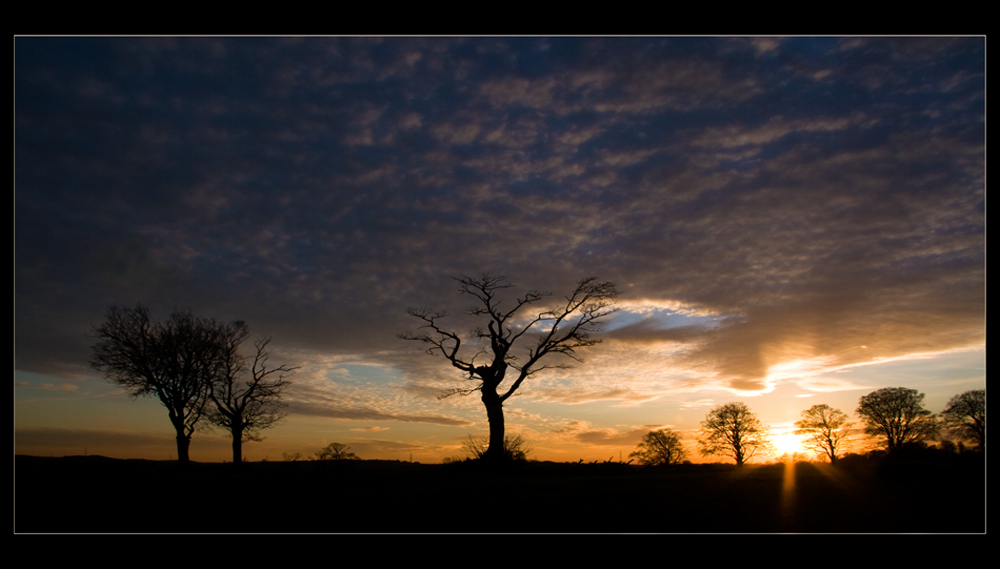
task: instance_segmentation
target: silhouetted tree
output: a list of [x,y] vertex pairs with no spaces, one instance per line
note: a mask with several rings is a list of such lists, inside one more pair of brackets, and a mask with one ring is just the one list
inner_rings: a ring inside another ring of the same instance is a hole
[[945,427],[952,429],[965,439],[975,441],[981,449],[985,449],[985,401],[986,397],[985,390],[971,390],[951,398],[942,414]]
[[219,372],[210,384],[209,396],[213,404],[207,412],[207,417],[210,423],[225,429],[232,438],[233,463],[237,465],[242,464],[242,443],[263,440],[261,432],[280,423],[285,415],[281,410],[285,405],[281,400],[282,393],[291,383],[286,379],[297,369],[284,366],[270,367],[267,347],[272,338],[257,339],[254,343],[255,355],[248,357],[243,355],[240,350],[243,343],[250,335],[246,322],[234,322],[221,329],[222,352],[221,367]]
[[688,457],[677,433],[669,429],[661,430],[651,431],[644,436],[634,452],[630,453],[629,458],[637,459],[639,464],[646,465],[672,465],[681,463]]
[[360,458],[355,453],[349,452],[350,446],[335,442],[328,445],[316,453],[317,460],[324,461],[357,460]]
[[822,404],[816,405],[802,412],[802,419],[796,422],[796,435],[806,435],[805,443],[806,447],[819,453],[826,455],[833,465],[837,462],[839,454],[849,441],[849,433],[854,424],[848,421],[848,416],[840,410]]
[[704,455],[722,455],[732,457],[738,467],[751,460],[757,452],[767,450],[770,446],[767,435],[767,429],[742,401],[723,405],[710,411],[702,423],[701,436],[699,440],[700,452]]
[[933,437],[937,433],[939,426],[933,414],[923,407],[922,402],[925,396],[916,390],[901,387],[880,389],[860,398],[857,413],[862,419],[865,425],[865,431],[868,435],[884,438],[887,452],[893,453],[908,443],[918,443]]
[[[504,283],[505,277],[488,275],[477,278],[462,277],[455,279],[461,284],[460,293],[474,297],[479,303],[469,310],[470,315],[483,317],[487,327],[473,330],[476,339],[488,342],[489,346],[471,355],[459,355],[463,339],[456,333],[442,328],[439,322],[446,314],[442,312],[424,309],[409,309],[409,314],[423,321],[426,332],[401,334],[399,338],[419,341],[429,345],[426,353],[444,356],[453,366],[467,374],[467,379],[478,383],[472,388],[452,390],[444,395],[481,392],[481,399],[486,409],[490,428],[489,447],[483,458],[493,463],[505,460],[503,403],[516,392],[525,379],[545,369],[568,367],[564,365],[541,365],[540,361],[551,354],[561,354],[581,362],[575,350],[599,343],[590,335],[598,331],[599,319],[614,312],[613,304],[618,292],[612,282],[599,282],[594,278],[582,279],[564,302],[526,318],[520,315],[524,309],[549,297],[551,293],[532,290],[514,301],[508,310],[502,308],[498,293],[514,286]],[[523,338],[528,338],[529,332],[533,341],[527,349],[523,360],[519,361],[512,351],[514,344]],[[503,388],[508,369],[514,369],[513,381]],[[477,364],[477,358],[485,354],[488,363]]]
[[165,323],[152,322],[148,309],[140,304],[133,308],[112,307],[108,309],[105,322],[94,330],[98,343],[93,347],[92,368],[102,372],[108,380],[125,388],[133,397],[154,396],[167,408],[171,423],[175,429],[179,463],[188,464],[190,439],[205,411],[211,382],[218,372],[222,353],[220,339],[224,326],[210,319],[197,318],[187,311],[174,311]]
[[[519,434],[508,434],[504,436],[503,448],[505,459],[513,461],[523,461],[527,459],[527,455],[533,450],[528,441]],[[482,437],[475,437],[471,435],[462,443],[462,449],[469,458],[476,459],[483,459],[487,452],[489,447],[489,438],[484,436]]]

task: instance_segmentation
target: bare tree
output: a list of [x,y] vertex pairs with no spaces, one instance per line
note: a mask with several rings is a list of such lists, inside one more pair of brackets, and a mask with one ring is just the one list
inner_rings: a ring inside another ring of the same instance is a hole
[[986,418],[985,414],[986,398],[985,390],[972,390],[953,397],[949,400],[946,408],[942,413],[945,427],[955,430],[964,438],[976,441],[980,449],[985,449],[985,426]]
[[850,430],[855,424],[848,421],[848,416],[840,410],[822,404],[816,405],[802,412],[802,419],[796,422],[796,434],[806,436],[805,447],[827,456],[833,465],[838,461],[838,453],[848,444]]
[[[447,315],[443,312],[424,309],[409,309],[409,314],[423,321],[422,332],[401,334],[399,338],[428,344],[427,353],[442,356],[477,385],[470,388],[452,390],[444,395],[480,392],[490,426],[489,447],[483,458],[491,462],[503,461],[504,428],[503,403],[513,395],[527,378],[543,370],[568,367],[564,365],[541,365],[541,360],[552,354],[560,354],[577,361],[582,361],[576,354],[576,349],[593,345],[601,341],[590,336],[599,330],[600,319],[614,312],[614,300],[618,294],[614,284],[590,278],[579,281],[575,290],[556,306],[525,318],[520,314],[527,308],[548,298],[551,293],[532,290],[515,299],[509,309],[501,308],[502,301],[497,295],[515,285],[505,283],[505,277],[486,274],[479,278],[460,277],[455,279],[460,283],[460,293],[474,297],[478,303],[468,311],[470,315],[485,318],[486,328],[476,328],[472,334],[475,339],[488,342],[488,346],[471,355],[461,352],[462,336],[442,327],[439,321]],[[520,361],[512,351],[514,344],[523,338],[530,344]],[[504,386],[509,368],[514,370],[513,381]],[[476,363],[481,355],[487,363]]]
[[249,335],[249,329],[245,322],[235,322],[223,328],[221,338],[223,347],[221,368],[210,385],[209,396],[213,404],[207,415],[210,423],[226,430],[232,438],[233,464],[242,464],[242,445],[246,442],[263,440],[262,431],[278,425],[285,416],[281,409],[286,405],[281,401],[282,392],[291,384],[287,379],[298,367],[281,366],[271,367],[269,363],[270,353],[266,350],[272,338],[257,339],[254,343],[255,355],[248,357],[241,354],[241,346]]
[[742,466],[759,452],[767,450],[770,446],[767,435],[767,429],[742,401],[723,405],[710,411],[702,423],[701,436],[699,440],[700,452],[704,455],[722,455],[732,457],[738,466]]
[[663,429],[650,432],[643,436],[642,441],[634,452],[630,453],[629,458],[636,458],[639,464],[646,465],[667,465],[680,464],[687,458],[687,454],[677,433],[670,429]]
[[865,425],[865,432],[872,436],[883,438],[889,453],[895,452],[908,443],[920,442],[933,437],[937,433],[939,426],[933,413],[923,407],[924,394],[912,389],[898,387],[880,389],[860,398],[857,413],[862,419]]
[[133,397],[154,396],[167,408],[170,421],[175,430],[179,464],[186,465],[189,461],[190,439],[205,411],[211,382],[217,372],[220,359],[220,333],[223,327],[213,320],[194,317],[190,312],[175,310],[164,324],[152,321],[148,309],[141,304],[133,308],[112,307],[108,309],[105,322],[94,330],[97,341],[93,348],[91,366],[104,374],[108,380],[125,388]]
[[328,445],[316,453],[317,460],[324,461],[357,460],[360,458],[355,453],[349,452],[350,446],[340,443],[335,442]]

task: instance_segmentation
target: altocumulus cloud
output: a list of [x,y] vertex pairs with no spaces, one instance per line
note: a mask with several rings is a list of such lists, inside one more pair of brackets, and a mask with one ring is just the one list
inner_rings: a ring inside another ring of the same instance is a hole
[[[394,337],[414,325],[405,308],[432,305],[458,317],[469,307],[448,276],[495,271],[524,287],[563,293],[591,274],[620,284],[623,311],[608,321],[607,341],[585,353],[586,365],[553,373],[523,394],[527,401],[643,403],[672,392],[712,388],[761,393],[791,380],[818,391],[834,387],[808,382],[822,371],[924,353],[983,348],[985,340],[985,41],[973,38],[18,38],[15,53],[15,370],[67,378],[87,375],[88,333],[109,304],[147,303],[162,313],[175,306],[220,319],[246,319],[255,333],[275,336],[274,348],[326,371],[333,362],[387,366],[397,377],[364,384],[349,376],[301,373],[289,411],[312,416],[464,425],[473,404],[436,402],[432,394],[462,380],[451,370]],[[675,317],[648,316],[669,305]],[[790,373],[791,361],[808,373]]]

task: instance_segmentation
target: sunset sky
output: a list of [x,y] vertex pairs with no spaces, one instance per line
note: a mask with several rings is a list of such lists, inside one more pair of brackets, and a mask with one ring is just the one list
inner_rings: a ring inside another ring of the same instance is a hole
[[[311,455],[332,441],[346,443],[360,457],[435,462],[459,454],[463,438],[488,432],[485,410],[476,396],[437,399],[445,389],[465,386],[460,372],[396,335],[418,329],[409,307],[448,309],[442,324],[462,334],[474,327],[453,276],[503,274],[521,290],[548,290],[559,299],[587,276],[618,283],[620,311],[606,322],[603,343],[579,352],[585,363],[533,376],[504,407],[508,431],[523,434],[540,460],[625,460],[647,431],[668,425],[682,435],[695,462],[698,424],[715,405],[742,400],[779,436],[811,405],[826,403],[853,415],[860,397],[879,388],[902,386],[922,391],[929,410],[939,413],[952,395],[985,387],[985,37],[16,37],[15,41],[14,320],[14,424],[16,453],[56,456],[90,453],[122,458],[177,459],[167,411],[154,399],[135,400],[88,367],[93,337],[109,306],[144,304],[161,320],[175,307],[223,321],[246,319],[254,336],[272,336],[273,361],[297,367],[284,424],[243,449],[249,460],[281,460],[283,452]],[[219,430],[195,433],[190,457],[197,462],[230,459],[229,442]]]

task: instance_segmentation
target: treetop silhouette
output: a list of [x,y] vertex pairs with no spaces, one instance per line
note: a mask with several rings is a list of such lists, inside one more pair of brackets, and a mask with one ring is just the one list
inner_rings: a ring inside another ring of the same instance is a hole
[[359,457],[353,452],[349,452],[350,446],[341,443],[333,442],[328,445],[316,453],[316,460],[323,461],[359,460]]
[[699,440],[700,452],[704,455],[723,455],[733,458],[737,466],[742,466],[759,452],[769,449],[770,445],[767,434],[767,429],[750,409],[743,402],[735,402],[719,406],[709,412],[702,423],[701,436]]
[[175,431],[179,464],[189,464],[189,448],[192,435],[205,418],[226,429],[233,437],[234,463],[242,463],[241,444],[247,440],[259,440],[260,430],[274,426],[280,419],[280,395],[289,382],[284,378],[295,369],[284,366],[268,367],[267,339],[255,342],[256,354],[249,365],[238,349],[249,334],[245,321],[221,323],[212,319],[196,317],[189,311],[175,310],[165,322],[154,322],[147,307],[139,304],[133,308],[109,307],[103,324],[93,329],[97,342],[93,347],[90,367],[103,373],[106,379],[126,389],[132,397],[154,396],[167,408],[170,421]]
[[825,404],[820,404],[802,412],[802,419],[796,422],[796,434],[806,436],[805,446],[810,449],[826,456],[832,464],[836,463],[841,452],[849,442],[850,429],[854,426],[846,414]]
[[287,378],[300,368],[283,365],[273,366],[269,363],[270,353],[267,348],[272,338],[261,338],[254,341],[254,356],[244,356],[241,352],[241,346],[249,336],[248,326],[243,322],[236,322],[221,328],[222,347],[219,372],[209,384],[209,397],[213,404],[208,411],[207,418],[211,424],[223,428],[232,439],[233,464],[242,464],[242,443],[263,440],[262,431],[280,424],[285,415],[282,409],[285,405],[281,400],[282,394],[291,383]]
[[175,310],[166,322],[153,322],[147,308],[140,304],[133,308],[109,307],[105,322],[93,330],[98,341],[93,347],[91,366],[104,374],[108,380],[125,388],[133,397],[154,396],[167,408],[170,421],[175,430],[179,464],[188,464],[190,440],[205,412],[208,401],[209,385],[218,372],[221,353],[220,332],[223,326],[213,320],[194,317],[189,311]]
[[635,459],[642,465],[668,465],[681,464],[688,456],[678,434],[670,429],[666,428],[659,430],[651,431],[644,435],[636,450],[629,454],[629,458]]
[[879,389],[860,398],[856,412],[864,421],[866,434],[884,439],[887,452],[894,453],[908,443],[920,442],[934,437],[939,429],[939,425],[933,413],[923,407],[924,394],[914,389],[897,387]]
[[985,449],[985,426],[986,418],[985,409],[986,390],[970,390],[951,398],[942,414],[945,427],[955,430],[962,437],[975,441],[981,449]]

